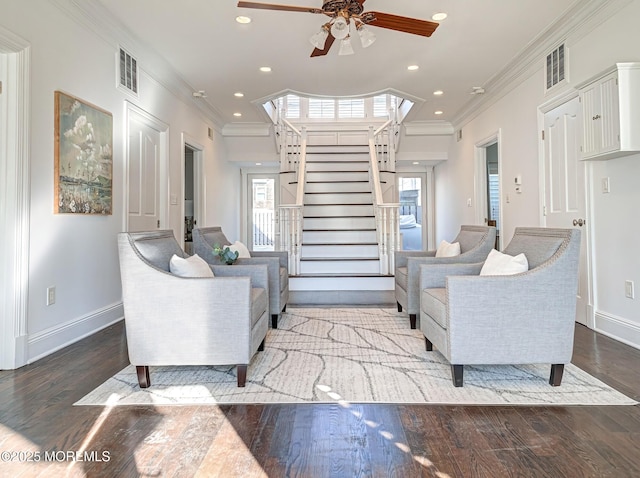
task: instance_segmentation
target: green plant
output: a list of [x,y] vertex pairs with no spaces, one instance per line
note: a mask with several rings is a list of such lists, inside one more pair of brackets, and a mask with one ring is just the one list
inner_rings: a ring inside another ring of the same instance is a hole
[[213,253],[219,257],[221,261],[228,265],[231,265],[235,263],[239,255],[238,251],[232,251],[226,246],[223,247],[218,244],[217,243],[214,247]]

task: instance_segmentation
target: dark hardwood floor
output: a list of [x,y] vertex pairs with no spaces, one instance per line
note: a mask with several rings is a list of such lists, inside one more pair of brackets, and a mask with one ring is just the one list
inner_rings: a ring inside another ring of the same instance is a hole
[[[353,404],[347,408],[337,405],[163,406],[81,407],[72,404],[129,363],[122,322],[33,364],[14,371],[0,371],[0,477],[61,476],[118,477],[286,477],[502,477],[640,477],[640,406],[507,407]],[[636,400],[640,400],[640,352],[578,325],[573,363]],[[79,452],[73,462],[65,452]],[[40,460],[19,463],[19,459]]]

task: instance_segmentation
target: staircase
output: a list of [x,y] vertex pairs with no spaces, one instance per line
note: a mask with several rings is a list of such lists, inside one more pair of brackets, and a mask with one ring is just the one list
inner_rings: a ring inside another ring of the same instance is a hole
[[304,200],[300,274],[290,277],[290,289],[297,303],[393,303],[394,277],[379,275],[380,268],[372,192],[369,180],[369,150],[367,145],[357,146],[352,145],[334,146],[319,145],[307,147],[306,158],[307,163]]

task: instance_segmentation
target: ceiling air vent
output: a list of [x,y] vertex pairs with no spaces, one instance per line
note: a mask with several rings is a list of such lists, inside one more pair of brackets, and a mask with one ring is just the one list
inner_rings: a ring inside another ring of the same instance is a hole
[[546,89],[549,90],[554,86],[565,80],[565,47],[563,43],[546,56]]
[[137,95],[138,93],[138,74],[137,61],[133,56],[120,47],[119,54],[119,86]]

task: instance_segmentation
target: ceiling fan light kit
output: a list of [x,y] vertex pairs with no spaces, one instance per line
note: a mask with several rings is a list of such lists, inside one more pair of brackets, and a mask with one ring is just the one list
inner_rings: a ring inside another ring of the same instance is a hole
[[439,25],[435,22],[401,16],[380,12],[363,12],[365,0],[325,0],[321,9],[312,7],[303,7],[242,1],[238,1],[238,7],[247,8],[309,13],[316,14],[323,14],[332,18],[329,22],[322,26],[321,30],[310,38],[310,42],[315,48],[311,55],[312,57],[326,55],[336,39],[341,40],[339,55],[350,55],[354,53],[350,39],[350,28],[352,20],[359,37],[363,48],[366,48],[375,42],[376,36],[366,25],[398,31],[422,36],[430,37]]

